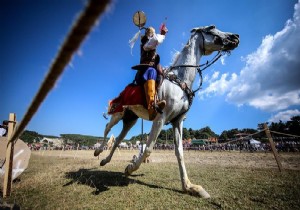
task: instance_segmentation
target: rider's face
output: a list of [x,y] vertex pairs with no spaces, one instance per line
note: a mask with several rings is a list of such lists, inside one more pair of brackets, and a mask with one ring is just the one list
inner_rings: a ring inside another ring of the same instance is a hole
[[153,37],[153,36],[155,32],[153,28],[149,28],[147,31],[146,35],[148,36],[146,37]]

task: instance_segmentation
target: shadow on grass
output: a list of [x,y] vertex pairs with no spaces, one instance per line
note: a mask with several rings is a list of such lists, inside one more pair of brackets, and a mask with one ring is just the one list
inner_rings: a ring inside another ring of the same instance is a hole
[[69,186],[75,183],[89,186],[96,190],[92,193],[95,195],[101,194],[99,193],[109,190],[109,188],[114,186],[121,187],[125,187],[129,185],[130,184],[138,184],[146,186],[150,188],[159,189],[164,189],[180,193],[184,193],[183,192],[176,189],[166,188],[159,186],[143,182],[139,180],[135,180],[134,177],[137,177],[144,176],[144,174],[138,174],[132,175],[128,177],[125,176],[124,173],[119,172],[107,171],[103,171],[93,170],[96,168],[91,168],[93,169],[80,169],[77,171],[72,172],[67,172],[65,176],[67,179],[71,179],[71,181],[63,185],[64,187]]

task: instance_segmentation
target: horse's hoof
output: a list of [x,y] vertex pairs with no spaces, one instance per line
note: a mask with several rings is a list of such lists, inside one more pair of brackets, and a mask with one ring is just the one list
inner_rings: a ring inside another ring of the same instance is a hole
[[193,184],[188,181],[188,188],[184,190],[189,194],[195,196],[199,196],[199,197],[207,199],[208,198],[210,198],[210,196],[205,190],[202,186]]
[[103,166],[107,164],[105,163],[107,163],[105,159],[104,159],[100,162],[100,166]]
[[203,188],[202,189],[199,193],[199,196],[206,199],[211,197]]
[[103,152],[103,149],[101,149],[97,148],[94,152],[94,156],[96,157],[100,155],[99,154]]

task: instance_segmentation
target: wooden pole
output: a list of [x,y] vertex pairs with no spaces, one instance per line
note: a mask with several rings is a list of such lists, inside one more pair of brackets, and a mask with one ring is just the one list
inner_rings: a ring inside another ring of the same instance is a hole
[[79,149],[79,142],[77,145],[77,150],[75,151],[74,158],[75,159],[77,155],[77,153]]
[[264,127],[266,135],[268,138],[272,151],[278,166],[280,173],[282,170],[282,166],[280,158],[275,147],[274,142],[269,129],[266,123],[264,123]]
[[[14,142],[10,142],[7,146],[6,153],[5,172],[3,190],[3,198],[4,198],[11,195],[12,181],[12,172],[13,162],[14,146]],[[8,130],[7,137],[8,141],[11,139],[13,132],[15,128],[16,122],[16,117],[15,113],[10,113],[9,116]]]

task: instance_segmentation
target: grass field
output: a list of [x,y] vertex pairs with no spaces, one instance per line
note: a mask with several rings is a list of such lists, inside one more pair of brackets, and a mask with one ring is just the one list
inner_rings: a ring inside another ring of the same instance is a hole
[[101,154],[100,160],[92,156],[94,151],[37,151],[32,153],[28,169],[20,176],[18,181],[13,183],[13,189],[11,197],[1,201],[2,203],[15,204],[24,209],[294,209],[300,209],[300,153],[279,153],[285,170],[280,173],[272,153],[209,152],[193,151],[185,151],[185,160],[190,180],[196,184],[201,184],[213,198],[203,199],[182,193],[177,161],[173,151],[154,151],[151,155],[151,162],[143,165],[132,176],[126,177],[123,174],[125,168],[129,163],[133,155],[139,153],[135,151],[129,151],[125,150],[117,151],[111,162],[103,167],[99,167],[99,162],[107,153]]

